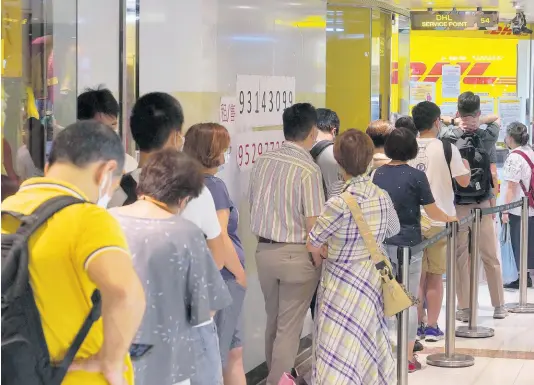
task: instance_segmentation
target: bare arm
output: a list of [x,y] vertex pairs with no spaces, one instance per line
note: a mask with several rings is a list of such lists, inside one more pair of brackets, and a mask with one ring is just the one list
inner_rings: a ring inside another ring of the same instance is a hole
[[210,251],[217,267],[220,271],[224,266],[225,256],[226,252],[224,239],[222,233],[220,235],[212,239],[206,239],[207,244]]
[[[322,262],[321,251],[321,249],[317,249],[310,245],[308,240],[307,244],[308,250],[310,253],[312,258],[312,262],[313,262],[315,266],[319,266]],[[317,218],[318,217],[306,217],[306,230],[308,234],[310,233],[316,222]]]
[[101,292],[102,302],[102,314],[104,334],[103,346],[100,352],[100,360],[103,366],[102,371],[122,369],[130,346],[141,323],[146,305],[145,294],[141,283],[133,267],[130,255],[124,251],[115,250],[110,248],[109,251],[105,251],[93,259],[88,261],[87,272],[90,278]]
[[471,179],[471,175],[470,168],[468,161],[466,159],[462,159],[464,166],[470,171],[466,174],[455,177],[456,182],[462,187],[467,187],[469,184]]
[[230,212],[230,209],[223,209],[221,210],[217,210],[217,215],[221,228],[221,235],[223,242],[224,246],[223,250],[225,255],[224,260],[224,266],[236,277],[236,281],[244,287],[246,287],[246,275],[243,267],[240,261],[234,246],[228,234],[227,230]]
[[425,210],[425,211],[428,216],[433,220],[443,222],[452,222],[458,220],[456,219],[458,218],[449,216],[444,212],[434,203],[423,206]]

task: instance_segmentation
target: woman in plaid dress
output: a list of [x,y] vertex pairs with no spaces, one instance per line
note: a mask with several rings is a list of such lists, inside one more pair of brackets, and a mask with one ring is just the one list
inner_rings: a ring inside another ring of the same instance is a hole
[[[324,253],[324,268],[318,293],[313,360],[312,385],[389,385],[395,382],[395,364],[389,339],[379,275],[373,263],[348,207],[341,197],[337,196],[329,200],[309,235],[308,247],[313,253],[322,250],[327,243],[328,251]],[[399,221],[392,202],[387,193],[380,189],[372,183],[366,172],[373,156],[373,144],[368,134],[352,129],[339,136],[334,144],[334,156],[346,174],[345,190],[355,196],[369,226],[380,245],[385,239],[398,233],[400,229]]]

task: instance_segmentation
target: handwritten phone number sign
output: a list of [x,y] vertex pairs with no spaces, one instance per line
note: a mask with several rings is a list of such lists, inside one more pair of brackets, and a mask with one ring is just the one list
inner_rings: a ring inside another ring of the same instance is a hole
[[236,85],[236,96],[238,120],[242,126],[249,128],[282,125],[282,116],[284,109],[294,104],[295,100],[295,77],[271,76],[247,75],[238,75]]

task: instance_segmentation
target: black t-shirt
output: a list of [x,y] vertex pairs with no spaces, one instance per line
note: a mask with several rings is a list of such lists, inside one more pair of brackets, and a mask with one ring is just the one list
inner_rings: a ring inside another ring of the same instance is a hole
[[425,173],[408,165],[399,165],[397,166],[385,165],[377,169],[373,178],[373,182],[388,193],[392,200],[400,222],[401,229],[399,233],[393,237],[386,239],[384,243],[399,246],[413,246],[418,244],[422,241],[421,226],[421,213],[420,206],[431,204],[435,202],[428,180]]

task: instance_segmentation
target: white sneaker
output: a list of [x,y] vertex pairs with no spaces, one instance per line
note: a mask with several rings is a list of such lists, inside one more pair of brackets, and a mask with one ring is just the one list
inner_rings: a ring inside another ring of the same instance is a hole
[[500,306],[495,308],[493,318],[496,319],[505,319],[509,314],[507,310],[504,306]]

